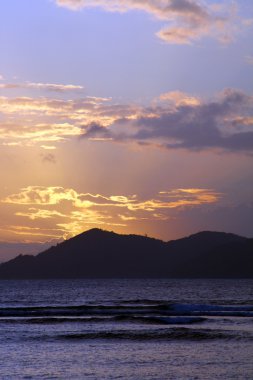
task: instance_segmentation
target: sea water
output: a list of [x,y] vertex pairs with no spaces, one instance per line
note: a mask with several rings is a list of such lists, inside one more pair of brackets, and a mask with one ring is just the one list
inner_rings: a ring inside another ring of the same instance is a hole
[[174,379],[244,379],[253,379],[253,280],[138,280],[134,279],[122,280],[80,280],[38,280],[0,281],[0,379],[7,379]]

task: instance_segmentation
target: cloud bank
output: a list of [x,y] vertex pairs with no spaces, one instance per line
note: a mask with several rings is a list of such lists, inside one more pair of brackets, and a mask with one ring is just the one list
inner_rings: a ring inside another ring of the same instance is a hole
[[140,144],[151,144],[161,148],[172,149],[185,149],[195,151],[209,149],[225,151],[242,152],[253,152],[253,119],[252,115],[253,105],[253,97],[237,90],[227,89],[220,94],[215,99],[208,102],[202,102],[197,98],[185,95],[179,92],[168,93],[162,95],[162,100],[168,100],[168,104],[161,107],[159,105],[149,109],[150,114],[146,108],[146,115],[133,118],[124,118],[115,122],[107,128],[97,125],[93,125],[87,126],[84,138],[106,138],[118,142],[136,142]]
[[[129,223],[147,220],[163,221],[169,219],[169,210],[183,210],[187,208],[192,208],[216,203],[220,200],[221,194],[211,189],[193,188],[183,188],[166,191],[161,191],[153,197],[148,199],[144,199],[135,195],[110,195],[86,193],[79,193],[75,190],[71,188],[34,186],[29,186],[21,189],[18,193],[10,195],[0,200],[0,206],[14,206],[14,220],[18,223],[1,227],[0,230],[8,231],[11,235],[31,236],[48,239],[49,238],[66,238],[77,234],[95,225],[104,226],[110,226],[126,227]],[[23,218],[23,224],[18,224],[19,218]]]
[[252,153],[253,147],[253,97],[241,91],[233,89],[227,89],[209,100],[201,100],[201,98],[177,91],[170,92],[163,94],[148,106],[142,106],[135,104],[118,104],[113,102],[111,98],[88,97],[71,100],[49,98],[15,97],[17,98],[0,97],[0,144],[7,146],[28,146],[39,145],[44,149],[55,149],[57,143],[75,138],[118,143],[147,145],[169,150],[183,149],[191,151],[212,150],[214,151]]

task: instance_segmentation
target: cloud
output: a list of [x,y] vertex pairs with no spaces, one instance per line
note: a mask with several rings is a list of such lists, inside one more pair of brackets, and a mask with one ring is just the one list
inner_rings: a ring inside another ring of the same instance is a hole
[[28,82],[24,83],[8,83],[0,84],[0,89],[26,89],[24,88],[33,89],[44,90],[48,91],[57,92],[78,91],[83,89],[83,86],[69,84],[67,85],[61,84],[43,83],[39,83]]
[[76,11],[87,8],[92,8],[96,7],[109,12],[117,12],[121,13],[131,11],[143,11],[153,16],[154,18],[166,23],[166,26],[157,33],[158,37],[167,43],[184,44],[188,44],[194,41],[202,38],[208,36],[215,38],[224,43],[230,42],[233,38],[235,30],[235,20],[237,17],[237,10],[234,3],[216,6],[208,5],[205,1],[191,0],[127,0],[123,1],[119,0],[55,0],[57,5],[63,7]]
[[56,163],[56,158],[54,154],[50,153],[46,154],[41,154],[42,160],[43,162],[50,163],[54,163],[52,164]]
[[94,206],[99,207],[115,207],[126,208],[129,210],[134,211],[139,209],[151,211],[155,209],[170,208],[206,203],[217,201],[219,194],[210,189],[179,189],[168,191],[163,191],[159,193],[159,198],[142,201],[138,200],[136,195],[129,196],[119,195],[115,195],[107,196],[99,194],[83,193],[79,193],[70,188],[34,186],[29,186],[22,189],[19,193],[10,195],[0,201],[4,203],[22,205],[55,205],[59,204],[63,201],[68,201],[72,203],[72,205],[78,208],[89,208]]
[[16,194],[13,194],[3,199],[2,202],[4,203],[24,205],[54,205],[59,204],[63,200],[71,201],[75,201],[78,197],[78,193],[72,189],[65,189],[61,187],[53,187],[33,186],[29,186],[25,188],[22,188],[20,192]]
[[180,210],[214,204],[218,202],[222,195],[213,189],[187,188],[169,190],[160,192],[153,197],[144,200],[136,195],[109,195],[86,193],[79,193],[75,190],[70,188],[56,187],[29,186],[21,189],[18,193],[10,195],[2,199],[0,203],[9,207],[15,206],[15,216],[19,218],[25,218],[21,227],[19,224],[5,226],[5,230],[16,235],[26,235],[52,237],[57,238],[69,237],[79,233],[86,229],[95,225],[104,227],[109,226],[125,227],[130,223],[136,223],[146,220],[156,220],[164,221],[169,219],[169,214],[170,210]]
[[42,149],[55,149],[58,143],[75,138],[104,141],[131,143],[136,143],[143,146],[152,146],[168,149],[185,149],[195,151],[211,149],[225,152],[229,151],[238,152],[252,152],[253,145],[252,141],[253,137],[252,125],[253,117],[253,97],[241,91],[234,89],[227,89],[207,101],[197,96],[178,91],[163,93],[153,101],[150,105],[122,104],[113,103],[112,98],[105,98],[87,97],[75,99],[67,99],[20,97],[11,98],[5,97],[0,97],[1,116],[0,133],[0,144],[11,147],[39,145]]
[[232,122],[233,126],[240,130],[241,128],[245,129],[245,127],[249,127],[252,128],[253,124],[253,116],[242,116],[234,118]]
[[42,148],[46,150],[55,150],[56,148],[56,146],[50,145],[41,145],[41,149]]
[[58,99],[46,97],[35,98],[31,97],[19,97],[11,98],[3,96],[0,99],[0,116],[2,121],[0,127],[0,143],[11,146],[18,145],[31,146],[37,144],[41,146],[52,146],[51,142],[60,142],[72,137],[83,135],[83,124],[88,125],[103,124],[104,126],[111,125],[115,120],[127,117],[134,117],[140,113],[141,107],[136,105],[120,105],[111,103],[111,98],[89,97],[89,96],[72,100]]
[[0,142],[2,139],[3,145],[14,146],[31,146],[35,144],[39,144],[44,149],[49,149],[47,145],[41,144],[42,143],[54,143],[66,140],[68,138],[76,136],[80,136],[82,132],[81,128],[69,123],[47,123],[37,123],[25,125],[12,123],[7,123],[0,126]]
[[[181,44],[190,44],[192,40],[200,38],[200,32],[199,28],[197,29],[190,28],[174,27],[168,27],[161,29],[156,35],[162,40],[168,43]],[[202,33],[203,35],[203,29],[202,31],[201,35]]]
[[96,123],[91,123],[91,124],[87,126],[86,125],[84,129],[86,134],[81,137],[85,136],[86,139],[101,141],[113,140],[113,138],[111,136],[110,131],[106,128]]
[[46,219],[58,217],[65,217],[66,215],[54,210],[39,209],[33,208],[29,208],[27,212],[16,212],[17,217],[18,216],[22,216],[27,217],[33,220],[40,219]]
[[190,106],[199,105],[201,102],[199,98],[185,93],[180,91],[174,91],[170,92],[164,93],[159,96],[158,100],[170,103],[173,105],[177,106],[175,107],[182,106]]
[[5,229],[1,229],[5,234],[8,232],[12,235],[27,236],[30,238],[30,242],[34,242],[37,241],[32,239],[37,238],[38,238],[47,239],[43,241],[43,243],[47,241],[48,241],[49,237],[51,239],[58,239],[62,236],[59,233],[60,229],[59,228],[55,230],[53,229],[46,229],[38,227],[25,226],[15,225],[9,225],[11,226],[6,226],[6,228]]
[[238,152],[253,152],[253,134],[252,127],[253,115],[252,111],[253,107],[253,97],[237,90],[226,89],[214,99],[207,102],[201,102],[198,98],[187,96],[178,92],[168,93],[161,96],[162,101],[168,100],[168,105],[163,107],[157,106],[152,108],[153,116],[147,115],[149,110],[146,110],[146,115],[130,119],[125,118],[117,121],[107,128],[106,133],[103,128],[88,129],[88,135],[83,136],[90,138],[93,136],[97,138],[106,136],[116,142],[136,142],[140,144],[152,144],[159,147],[169,149],[184,149],[196,151],[207,149]]

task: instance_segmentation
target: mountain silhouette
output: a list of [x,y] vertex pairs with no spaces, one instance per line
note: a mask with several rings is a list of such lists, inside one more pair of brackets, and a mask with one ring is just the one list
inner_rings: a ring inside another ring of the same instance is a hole
[[157,239],[136,235],[122,235],[94,228],[70,239],[51,247],[35,256],[27,255],[20,255],[13,259],[0,265],[0,279],[53,278],[180,278],[253,278],[253,239],[248,239],[237,235],[219,232],[211,232],[207,231],[198,233],[185,238],[165,242]]

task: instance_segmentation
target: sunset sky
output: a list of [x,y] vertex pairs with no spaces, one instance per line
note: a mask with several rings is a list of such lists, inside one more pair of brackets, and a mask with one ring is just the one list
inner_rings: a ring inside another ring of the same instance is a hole
[[166,240],[176,239],[203,230],[232,232],[253,238],[253,0],[229,1],[169,0],[9,0],[0,2],[0,35],[1,49],[0,72],[0,152],[1,185],[0,190],[0,262],[9,259],[20,253],[32,253],[40,251],[45,247],[94,227],[125,233],[145,234]]

